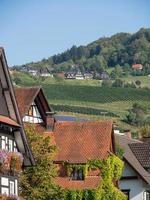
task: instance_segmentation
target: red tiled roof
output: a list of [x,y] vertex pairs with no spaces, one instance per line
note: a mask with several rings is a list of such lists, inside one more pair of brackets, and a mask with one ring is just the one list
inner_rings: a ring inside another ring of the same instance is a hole
[[21,116],[22,117],[24,117],[30,106],[34,100],[36,96],[40,89],[40,87],[29,87],[27,88],[15,88],[15,92],[16,98],[18,105]]
[[92,189],[96,188],[100,185],[101,177],[97,176],[90,176],[86,178],[84,179],[86,180],[70,180],[70,178],[68,177],[56,177],[55,179],[56,185],[57,183],[60,187],[64,188],[73,189],[90,189],[88,188]]
[[[37,124],[35,125],[36,129],[39,133],[43,134],[46,136],[51,136],[52,140],[52,144],[56,144],[58,148],[58,153],[55,158],[55,161],[67,161],[70,163],[85,163],[89,160],[96,159],[106,159],[108,156],[110,151],[113,151],[112,142],[113,144],[112,137],[112,130],[113,122],[111,121],[96,121],[92,122],[66,121],[58,121],[54,123],[54,130],[52,131],[46,130],[46,128],[41,124]],[[25,123],[25,128],[29,125]]]
[[10,118],[5,116],[0,115],[0,122],[3,123],[11,125],[11,126],[20,127],[20,125],[16,122]]
[[132,67],[134,69],[142,69],[143,67],[143,65],[141,64],[133,64]]
[[54,161],[67,161],[71,163],[84,163],[88,161],[86,160],[97,159],[106,159],[112,149],[112,125],[113,125],[112,121],[105,121],[83,122],[79,122],[75,121],[71,122],[60,122],[60,121],[55,123],[54,130],[54,135],[56,144],[59,148],[59,152],[56,157]]

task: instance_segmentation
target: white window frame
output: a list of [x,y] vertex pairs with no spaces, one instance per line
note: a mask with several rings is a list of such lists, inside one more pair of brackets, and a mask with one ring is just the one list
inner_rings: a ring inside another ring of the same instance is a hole
[[1,182],[1,193],[3,194],[10,195],[14,195],[18,196],[18,180],[16,178],[6,177],[0,177],[1,181],[0,184]]

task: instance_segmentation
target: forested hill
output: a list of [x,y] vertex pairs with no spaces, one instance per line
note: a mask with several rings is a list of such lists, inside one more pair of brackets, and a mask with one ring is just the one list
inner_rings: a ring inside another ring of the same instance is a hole
[[18,67],[19,68],[23,66],[28,67],[33,69],[38,67],[42,68],[47,67],[54,72],[67,71],[74,69],[79,69],[82,71],[96,71],[98,72],[105,69],[109,67],[114,67],[119,64],[122,67],[127,68],[134,63],[139,63],[143,65],[149,72],[150,70],[150,28],[146,29],[142,28],[138,32],[134,34],[124,33],[119,33],[114,35],[110,37],[104,37],[97,40],[93,42],[86,46],[78,46],[80,47],[73,46],[66,51],[60,54],[55,55],[41,61],[33,63],[29,63]]

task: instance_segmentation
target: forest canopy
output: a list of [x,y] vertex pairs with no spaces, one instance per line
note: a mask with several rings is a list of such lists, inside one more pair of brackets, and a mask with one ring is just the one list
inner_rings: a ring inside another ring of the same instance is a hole
[[[141,28],[138,32],[134,34],[126,33],[118,33],[110,37],[104,37],[97,40],[91,43],[86,46],[80,46],[78,47],[74,45],[69,49],[61,53],[42,60],[38,62],[32,62],[24,65],[18,66],[14,66],[14,68],[23,68],[23,67],[35,69],[36,68],[47,68],[54,72],[60,72],[64,71],[65,72],[73,70],[85,72],[92,72],[90,71],[100,72],[105,70],[111,67],[122,66],[124,73],[131,70],[131,66],[136,63],[138,64],[142,64],[144,67],[140,75],[146,75],[150,74],[150,59],[149,61],[150,53],[150,29]],[[131,73],[136,73],[135,71]]]

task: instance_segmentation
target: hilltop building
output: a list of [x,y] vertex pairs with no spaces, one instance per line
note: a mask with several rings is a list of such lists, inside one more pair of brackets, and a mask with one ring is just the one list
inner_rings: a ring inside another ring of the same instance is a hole
[[20,70],[23,72],[27,72],[33,76],[49,77],[53,77],[53,75],[47,67],[45,68],[42,67],[40,68],[37,67],[36,69],[32,69],[28,67],[25,67]]
[[142,70],[143,69],[143,65],[141,64],[133,64],[132,67],[132,69],[138,70]]
[[91,73],[87,73],[89,72],[82,73],[79,71],[77,72],[71,72],[65,73],[65,75],[66,79],[70,79],[83,80],[88,80],[93,79],[93,74]]

